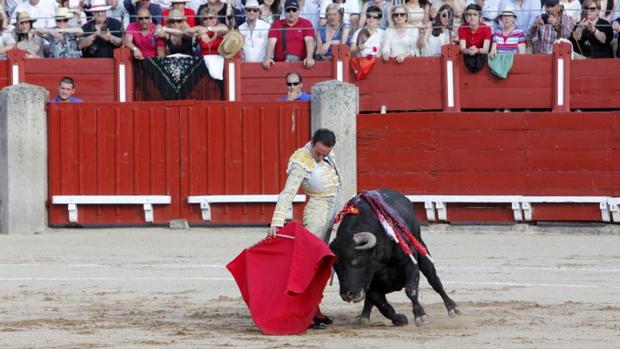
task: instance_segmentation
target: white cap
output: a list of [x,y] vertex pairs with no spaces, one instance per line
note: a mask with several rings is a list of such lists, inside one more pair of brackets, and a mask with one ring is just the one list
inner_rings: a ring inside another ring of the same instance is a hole
[[257,0],[247,0],[245,4],[244,8],[260,8],[260,6]]

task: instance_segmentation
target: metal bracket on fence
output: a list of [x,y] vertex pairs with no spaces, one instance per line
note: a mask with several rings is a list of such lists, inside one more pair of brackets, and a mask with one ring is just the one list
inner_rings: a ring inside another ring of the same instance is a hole
[[[222,203],[234,203],[238,204],[259,203],[277,203],[279,195],[200,195],[198,196],[189,196],[187,200],[189,204],[200,204],[200,208],[202,213],[202,219],[209,222],[212,218],[211,211],[211,204]],[[296,195],[293,200],[294,203],[305,202],[306,200],[306,195]],[[293,215],[292,208],[288,212],[287,219],[292,219]]]

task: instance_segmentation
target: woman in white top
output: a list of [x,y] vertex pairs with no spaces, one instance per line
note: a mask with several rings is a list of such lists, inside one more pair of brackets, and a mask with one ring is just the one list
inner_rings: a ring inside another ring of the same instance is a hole
[[354,33],[351,42],[351,55],[361,57],[375,56],[380,54],[383,40],[384,32],[379,26],[382,15],[381,9],[375,6],[369,6],[366,12],[366,22],[365,26]]
[[428,0],[406,0],[405,4],[408,14],[408,23],[415,26],[420,27],[429,23],[430,23],[430,10],[431,6]]
[[441,46],[449,44],[454,40],[453,21],[454,15],[452,7],[449,5],[442,5],[439,9],[431,28],[425,28],[421,30],[422,32],[418,45],[422,56],[441,56]]
[[408,16],[407,9],[402,5],[396,5],[391,8],[390,12],[393,25],[387,28],[384,35],[382,54],[383,60],[387,62],[393,57],[398,63],[402,63],[407,57],[414,56],[420,56],[417,45],[419,34],[419,29],[408,24]]

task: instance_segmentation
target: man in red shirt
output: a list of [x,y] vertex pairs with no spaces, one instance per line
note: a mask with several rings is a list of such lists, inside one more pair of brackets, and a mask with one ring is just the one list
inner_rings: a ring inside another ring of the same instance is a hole
[[269,30],[267,53],[262,64],[264,68],[268,70],[277,61],[284,61],[288,62],[299,61],[303,61],[304,67],[309,68],[316,64],[313,58],[314,46],[314,30],[312,24],[309,20],[300,17],[300,8],[298,0],[286,0],[285,5],[285,19],[281,19],[274,22]]

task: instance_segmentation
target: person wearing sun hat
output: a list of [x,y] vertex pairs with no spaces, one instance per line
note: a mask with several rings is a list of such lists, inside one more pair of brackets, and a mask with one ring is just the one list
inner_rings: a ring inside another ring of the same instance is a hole
[[507,6],[502,9],[499,16],[502,25],[501,28],[496,30],[492,37],[491,48],[489,54],[489,58],[494,58],[498,53],[523,54],[525,53],[526,37],[524,31],[516,27],[517,14],[515,10],[512,6]]
[[58,4],[55,0],[26,0],[16,6],[14,13],[22,12],[26,12],[37,22],[33,22],[33,28],[51,28],[55,27],[54,15]]
[[185,20],[190,27],[196,26],[195,16],[196,18],[196,13],[191,9],[186,6],[191,0],[171,0],[171,8],[166,8],[163,12],[163,16],[164,20],[163,25],[166,25],[165,19],[168,17],[170,11],[174,9],[178,10],[184,14]]
[[[532,25],[533,25],[536,18],[541,12],[541,0],[502,0],[498,8],[502,11],[504,9],[510,7],[515,15],[515,27],[527,33]],[[500,21],[500,27],[502,25]]]
[[56,11],[54,18],[56,22],[56,27],[51,29],[43,28],[35,29],[36,33],[43,38],[47,40],[49,44],[46,51],[46,57],[55,58],[82,58],[82,52],[78,47],[77,36],[82,34],[83,30],[79,27],[70,27],[68,24],[70,20],[74,18],[74,14],[65,7],[59,7]]
[[186,16],[179,10],[174,9],[170,10],[166,19],[167,26],[159,28],[155,33],[157,37],[163,39],[165,43],[164,47],[160,45],[157,47],[158,53],[157,52],[158,57],[163,57],[174,54],[181,54],[189,56],[194,56],[195,54],[193,38],[184,34],[185,30],[190,28],[186,21]]
[[16,47],[26,53],[25,58],[43,58],[43,44],[41,38],[36,35],[33,25],[37,20],[31,18],[30,14],[25,11],[20,12],[16,12],[16,38],[17,43]]
[[110,7],[105,0],[92,0],[89,11],[93,16],[92,20],[82,26],[83,34],[78,41],[79,47],[82,51],[83,57],[90,58],[113,58],[114,49],[121,46],[122,42],[122,24],[116,19],[107,17],[107,11]]
[[265,21],[259,18],[261,11],[261,7],[257,0],[247,0],[244,9],[246,17],[246,22],[239,26],[239,32],[243,34],[245,38],[245,42],[243,48],[243,53],[242,57],[244,62],[262,62],[265,56],[267,47],[270,25]]

